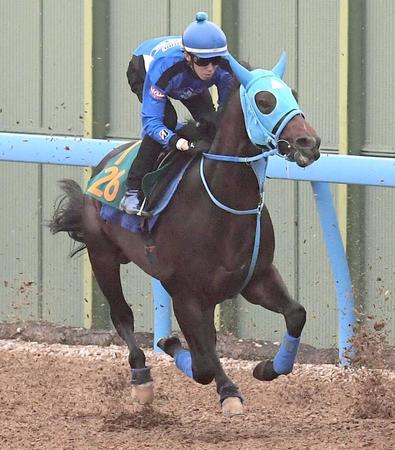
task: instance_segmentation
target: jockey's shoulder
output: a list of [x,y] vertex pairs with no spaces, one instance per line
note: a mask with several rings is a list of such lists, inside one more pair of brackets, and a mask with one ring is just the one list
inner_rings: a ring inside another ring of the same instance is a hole
[[132,52],[136,55],[148,55],[154,58],[160,58],[169,54],[171,54],[176,50],[182,50],[182,45],[181,36],[163,36],[150,39],[143,42]]
[[173,76],[179,73],[185,72],[187,64],[182,51],[181,50],[172,52],[164,56],[158,58],[154,58],[150,64],[149,71],[151,79],[160,78],[162,74],[166,72],[173,75]]

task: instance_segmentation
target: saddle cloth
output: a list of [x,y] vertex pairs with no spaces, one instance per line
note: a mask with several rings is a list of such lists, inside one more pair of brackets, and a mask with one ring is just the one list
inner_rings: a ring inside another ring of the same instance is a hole
[[[103,170],[89,180],[87,188],[85,193],[94,198],[102,203],[100,215],[103,220],[118,224],[124,228],[132,232],[142,232],[143,219],[139,216],[126,214],[125,212],[120,210],[120,203],[125,191],[125,184],[130,166],[134,160],[140,147],[141,141],[132,144],[109,160]],[[166,208],[175,192],[184,174],[193,159],[187,160],[167,186],[150,212],[151,216],[147,219],[148,231],[151,232],[158,219],[161,212]],[[144,177],[142,185],[144,195],[149,196],[156,186],[159,180],[166,175],[171,164],[169,163],[164,165],[155,171],[149,173]]]

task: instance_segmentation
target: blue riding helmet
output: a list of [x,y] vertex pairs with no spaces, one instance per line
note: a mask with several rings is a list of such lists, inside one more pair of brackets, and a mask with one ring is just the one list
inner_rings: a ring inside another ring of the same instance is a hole
[[[282,80],[283,75],[285,71],[286,61],[285,53],[283,53],[277,65],[271,70],[263,70],[261,69],[250,71],[242,66],[230,55],[228,59],[235,75],[239,80],[241,84],[240,89],[240,97],[243,111],[246,129],[251,142],[260,147],[272,147],[276,148],[281,134],[285,127],[294,116],[303,114],[291,90]],[[274,95],[276,99],[276,106],[270,113],[266,114],[262,113],[256,104],[255,97],[257,92],[268,91]]]
[[182,37],[182,43],[185,51],[194,55],[200,58],[209,58],[228,55],[227,44],[227,39],[222,29],[212,22],[208,21],[208,15],[204,12],[198,12],[196,15],[196,21],[192,22],[185,30]]

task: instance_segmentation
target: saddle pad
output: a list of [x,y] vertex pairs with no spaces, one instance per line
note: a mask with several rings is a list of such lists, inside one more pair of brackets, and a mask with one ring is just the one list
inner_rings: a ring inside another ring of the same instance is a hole
[[[102,203],[119,209],[120,203],[125,191],[125,184],[129,170],[140,148],[141,140],[128,147],[122,152],[110,159],[106,164],[103,170],[89,180],[86,193]],[[164,177],[170,168],[172,161],[171,160],[152,172],[148,172],[143,178],[142,183],[142,189],[145,196],[149,196],[160,179]]]
[[108,161],[103,170],[89,180],[86,192],[86,194],[105,204],[118,208],[125,191],[125,183],[129,169],[137,154],[140,147],[141,141],[139,141],[127,147],[123,152],[116,155]]
[[[142,218],[135,215],[129,215],[115,207],[114,207],[109,204],[103,203],[100,214],[102,219],[119,225],[124,228],[132,232],[142,232]],[[147,219],[148,229],[151,232],[157,221],[161,212],[166,208],[175,192],[185,172],[193,160],[191,158],[184,167],[183,166],[177,176],[173,179],[167,188],[159,202],[151,212],[152,216]]]

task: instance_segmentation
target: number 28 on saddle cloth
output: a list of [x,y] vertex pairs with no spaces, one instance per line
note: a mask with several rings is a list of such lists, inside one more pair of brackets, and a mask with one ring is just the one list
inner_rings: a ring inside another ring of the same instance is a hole
[[107,161],[105,167],[97,174],[89,180],[86,192],[86,194],[105,204],[109,205],[115,208],[119,209],[119,205],[125,191],[125,183],[129,169],[137,154],[140,147],[141,141],[135,143],[130,145],[123,151],[117,154]]
[[[129,170],[140,148],[141,140],[130,145],[124,150],[118,153],[108,160],[103,170],[89,180],[86,193],[101,202],[119,209],[120,202],[126,189],[125,184]],[[171,162],[162,165],[154,171],[147,174],[142,183],[142,191],[147,198],[152,192],[154,188],[167,172]]]
[[[141,141],[126,147],[125,149],[108,160],[105,166],[100,172],[90,179],[85,193],[99,201],[103,204],[101,215],[103,219],[118,223],[125,228],[133,232],[140,231],[140,219],[136,216],[129,216],[120,210],[119,205],[126,189],[125,184],[129,169],[135,158],[140,148]],[[150,218],[149,228],[152,229],[160,212],[164,210],[172,197],[183,175],[193,158],[186,158],[181,166],[172,162],[173,158],[154,171],[145,175],[142,184],[142,189],[145,196],[148,197],[153,193],[159,199],[154,201],[153,208],[150,212],[154,217]],[[160,188],[164,180],[164,189]],[[161,193],[157,192],[156,186]]]

